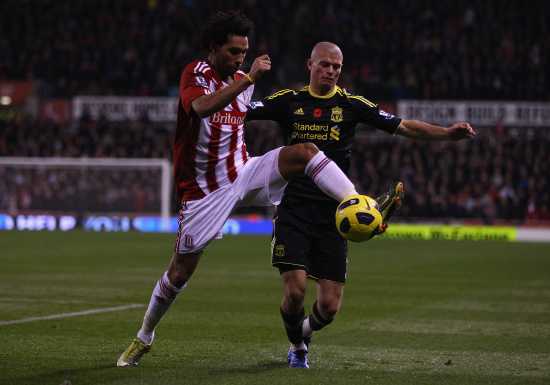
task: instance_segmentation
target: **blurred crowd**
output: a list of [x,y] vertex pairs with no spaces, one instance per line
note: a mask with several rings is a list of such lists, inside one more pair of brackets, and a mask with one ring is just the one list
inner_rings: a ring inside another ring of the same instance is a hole
[[[83,212],[159,213],[161,205],[161,170],[148,168],[130,169],[126,167],[49,167],[45,164],[32,167],[18,167],[4,166],[0,165],[0,211],[6,211],[10,213],[25,212],[60,211]],[[102,119],[95,121],[84,117],[74,126],[70,124],[58,124],[50,120],[45,121],[23,120],[0,121],[0,157],[6,156],[30,158],[59,157],[63,158],[76,157],[101,158],[171,158],[172,135],[164,128],[154,127],[147,122],[137,121],[132,123],[114,124]],[[176,206],[172,211],[177,212],[177,201]]]
[[39,165],[32,167],[0,166],[0,212],[11,214],[39,214],[58,213],[79,215],[85,212],[101,214],[108,213],[115,215],[119,213],[133,214],[140,213],[159,214],[161,205],[160,189],[160,174],[158,170],[147,169],[143,170],[130,170],[126,168],[74,167],[51,167]]
[[[352,162],[349,175],[361,193],[374,197],[389,189],[399,180],[404,182],[406,191],[405,203],[402,209],[396,212],[395,219],[406,221],[424,219],[440,221],[469,220],[488,224],[501,223],[534,223],[550,220],[550,128],[531,128],[475,127],[478,136],[472,141],[450,142],[424,142],[395,137],[363,125],[359,129],[352,153]],[[277,123],[262,123],[255,126],[249,125],[247,135],[255,140],[248,140],[250,153],[260,154],[281,144]]]
[[[449,142],[422,142],[393,137],[363,125],[359,131],[353,152],[350,176],[361,192],[374,197],[391,187],[397,179],[403,181],[406,187],[406,204],[394,215],[401,220],[417,220],[421,218],[436,220],[471,219],[491,223],[502,221],[520,223],[550,220],[550,129],[503,129],[484,127],[476,128],[479,136],[473,141]],[[158,212],[160,205],[158,171],[96,171],[88,173],[84,180],[78,171],[70,170],[57,171],[46,168],[34,170],[0,168],[0,210],[45,210],[64,202],[66,209],[77,210],[83,197],[89,210],[107,210],[135,212]],[[50,121],[0,121],[0,156],[35,157],[68,157],[161,158],[172,159],[173,131],[145,120],[121,123],[83,119],[76,125],[60,125]],[[278,124],[270,122],[249,122],[246,127],[248,150],[251,155],[259,155],[282,144]],[[259,212],[268,215],[267,210],[256,208],[241,213]],[[174,197],[171,212],[176,212],[180,206]],[[79,188],[84,181],[86,185],[84,196]]]
[[353,177],[362,183],[364,191],[372,191],[375,196],[395,180],[403,180],[406,190],[405,204],[399,214],[401,218],[480,219],[488,225],[501,221],[520,223],[550,220],[550,180],[550,132],[546,129],[514,129],[500,133],[492,128],[476,127],[478,135],[474,141],[448,142],[423,142],[401,139],[397,144],[395,139],[359,139],[356,144]]
[[[198,49],[201,24],[215,10],[239,9],[256,23],[244,69],[260,54],[269,53],[273,70],[256,86],[256,100],[282,88],[300,89],[310,78],[305,64],[315,43],[328,39],[342,47],[345,62],[339,85],[378,103],[407,99],[497,100],[550,101],[550,57],[549,32],[550,1],[530,0],[526,6],[512,0],[473,0],[462,2],[447,0],[393,0],[381,2],[342,0],[273,1],[261,0],[100,0],[96,1],[4,0],[0,3],[0,80],[33,80],[39,100],[86,95],[148,96],[177,96],[180,72],[189,61],[207,56]],[[395,216],[405,221],[419,218],[450,219],[481,219],[487,223],[503,220],[521,223],[549,219],[549,128],[474,127],[479,134],[475,141],[455,143],[424,143],[389,137],[364,127],[358,136],[350,174],[363,193],[376,196],[398,180],[404,180],[407,189],[406,204]],[[60,157],[172,158],[173,129],[144,120],[118,123],[87,118],[66,124],[18,116],[0,120],[0,156]],[[55,206],[55,200],[70,202],[71,210],[78,210],[83,198],[97,211],[117,206],[122,211],[155,211],[159,200],[154,173],[90,173],[85,194],[74,187],[82,184],[82,175],[72,171],[19,170],[0,166],[0,210],[39,210]],[[282,144],[277,126],[272,123],[254,123],[247,126],[248,151],[255,156]]]
[[207,17],[216,10],[239,9],[255,22],[255,33],[250,42],[249,59],[268,52],[273,62],[272,72],[258,87],[259,97],[283,87],[294,88],[307,80],[306,61],[315,43],[326,40],[339,44],[344,54],[344,71],[341,84],[357,93],[369,95],[378,102],[399,99],[439,99],[550,100],[550,46],[547,41],[549,36],[550,4],[547,0],[533,0],[523,3],[513,0],[401,0],[379,1],[329,0],[238,0],[99,0],[95,1],[3,0],[0,4],[0,78],[39,81],[41,97],[68,97],[79,94],[94,95],[176,95],[180,75],[184,65],[192,60],[205,57],[198,44],[201,26]]

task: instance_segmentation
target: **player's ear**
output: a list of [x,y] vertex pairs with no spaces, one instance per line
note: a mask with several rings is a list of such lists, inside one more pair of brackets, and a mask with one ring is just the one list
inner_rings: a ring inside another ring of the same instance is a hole
[[210,41],[209,44],[209,49],[211,53],[212,53],[218,50],[219,46],[213,41]]
[[312,70],[312,63],[313,65],[312,59],[308,59],[307,62],[307,66],[310,71]]

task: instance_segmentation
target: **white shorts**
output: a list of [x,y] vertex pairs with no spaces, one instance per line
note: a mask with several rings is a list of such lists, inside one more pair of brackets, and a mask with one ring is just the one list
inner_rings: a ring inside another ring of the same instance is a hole
[[281,148],[277,148],[259,157],[251,157],[239,171],[239,175],[232,184],[222,187],[203,198],[199,200],[182,202],[182,207],[178,221],[179,223],[175,248],[175,252],[182,254],[204,251],[213,238],[221,238],[222,228],[230,214],[237,208],[243,206],[265,206],[278,205],[282,198],[284,190],[288,182],[281,176],[278,167],[278,161]]

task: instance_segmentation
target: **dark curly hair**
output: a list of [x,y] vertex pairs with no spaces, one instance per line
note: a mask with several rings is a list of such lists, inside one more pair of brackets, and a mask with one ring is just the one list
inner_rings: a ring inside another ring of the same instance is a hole
[[209,51],[209,43],[212,41],[218,45],[221,46],[228,41],[228,34],[233,34],[239,36],[243,36],[250,37],[253,31],[253,23],[238,11],[231,10],[227,12],[220,11],[210,17],[207,21],[202,32],[200,40],[201,48]]

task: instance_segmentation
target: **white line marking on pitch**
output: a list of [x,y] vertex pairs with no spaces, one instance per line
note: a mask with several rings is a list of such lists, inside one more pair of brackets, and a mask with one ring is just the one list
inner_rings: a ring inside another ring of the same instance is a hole
[[69,304],[86,304],[90,305],[91,304],[96,305],[107,304],[112,304],[112,302],[102,301],[104,302],[93,301],[71,300],[67,300],[45,299],[39,299],[17,298],[12,298],[0,297],[0,302],[19,302],[42,303],[46,303]]
[[146,306],[143,304],[131,304],[129,305],[98,309],[94,309],[85,311],[69,313],[65,313],[46,316],[40,317],[34,317],[17,320],[7,321],[0,321],[0,326],[5,325],[15,324],[29,322],[69,317],[76,316],[93,314],[113,311],[117,311],[124,310]]

